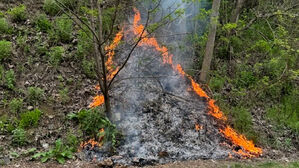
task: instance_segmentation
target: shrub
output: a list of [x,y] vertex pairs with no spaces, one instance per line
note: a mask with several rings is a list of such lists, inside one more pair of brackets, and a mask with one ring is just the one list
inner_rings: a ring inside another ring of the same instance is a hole
[[12,43],[8,41],[4,40],[1,40],[0,43],[0,61],[1,61],[6,58],[10,57],[12,54]]
[[6,19],[4,18],[0,18],[0,35],[1,33],[5,34],[3,33],[8,33],[10,28],[10,27]]
[[56,37],[59,41],[67,43],[67,42],[71,41],[73,29],[73,22],[70,18],[69,20],[66,15],[62,15],[62,16],[56,19],[55,22],[55,33],[57,37]]
[[5,82],[6,82],[5,84],[8,88],[13,90],[15,87],[15,75],[13,70],[12,69],[8,71],[5,73]]
[[43,8],[47,14],[52,15],[50,16],[54,16],[56,15],[60,12],[60,8],[59,7],[56,3],[55,0],[45,0],[44,3]]
[[50,48],[50,52],[48,53],[49,59],[50,64],[54,66],[60,65],[59,64],[61,61],[63,57],[64,53],[65,52],[63,47],[59,46],[54,47]]
[[33,157],[35,159],[41,158],[41,162],[46,162],[51,158],[56,160],[57,161],[61,164],[65,163],[65,159],[71,159],[73,155],[72,151],[71,150],[67,145],[63,144],[62,140],[61,139],[57,139],[55,143],[55,147],[46,152],[43,152],[35,154]]
[[26,20],[27,18],[26,10],[26,6],[24,5],[20,5],[11,9],[7,12],[11,17],[14,22],[21,22]]
[[28,94],[28,98],[30,102],[36,104],[38,101],[43,99],[44,94],[44,90],[38,87],[29,87],[27,92]]
[[20,113],[23,107],[23,99],[19,99],[15,98],[9,103],[9,108],[12,113],[16,114]]
[[26,132],[25,130],[21,128],[18,128],[12,131],[13,135],[12,136],[12,140],[13,144],[21,146],[26,144],[27,142]]
[[41,112],[39,109],[36,109],[32,111],[28,111],[26,112],[21,114],[21,116],[19,126],[22,128],[34,127],[38,125],[38,122],[40,118],[42,113]]
[[[77,114],[70,114],[69,117],[74,119],[75,117],[79,122],[81,130],[83,130],[86,135],[90,135],[94,137],[101,137],[104,135],[104,142],[110,143],[114,148],[118,140],[116,140],[118,135],[120,135],[116,128],[116,126],[110,122],[108,118],[105,117],[104,110],[103,108],[92,108],[94,109],[82,110]],[[104,129],[104,133],[101,133],[99,133],[99,129]]]
[[51,23],[45,14],[41,14],[38,16],[37,17],[35,21],[35,24],[38,29],[43,32],[46,32],[52,28],[52,24]]

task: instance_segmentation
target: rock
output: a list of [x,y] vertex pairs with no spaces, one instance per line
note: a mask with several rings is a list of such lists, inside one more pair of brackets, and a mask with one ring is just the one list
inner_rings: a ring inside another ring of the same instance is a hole
[[45,149],[48,149],[49,148],[49,144],[48,143],[44,143],[43,145],[42,143],[42,147]]
[[34,109],[34,107],[32,106],[28,106],[27,109],[28,110],[30,111]]

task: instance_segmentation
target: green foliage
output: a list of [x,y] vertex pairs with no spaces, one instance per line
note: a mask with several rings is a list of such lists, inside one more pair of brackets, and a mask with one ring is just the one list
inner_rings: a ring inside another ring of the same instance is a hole
[[[117,130],[115,125],[111,123],[107,117],[105,117],[103,108],[92,108],[94,109],[82,110],[77,114],[72,114],[68,116],[72,119],[76,119],[78,120],[80,125],[80,129],[83,130],[86,135],[90,135],[94,137],[104,137],[104,142],[106,143],[110,143],[113,148],[114,148],[117,143],[117,138],[119,134]],[[100,133],[99,132],[100,129],[104,128],[104,132]]]
[[29,102],[35,104],[40,100],[42,100],[44,96],[44,90],[38,87],[29,87],[27,91],[28,97]]
[[15,80],[16,82],[14,71],[11,69],[12,70],[6,71],[5,76],[5,84],[8,88],[13,90],[14,88],[15,90],[15,82],[16,84]]
[[216,76],[211,78],[209,82],[209,85],[211,89],[217,91],[221,91],[221,90],[224,86],[226,80],[224,80],[226,79],[218,75]]
[[46,13],[52,16],[53,16],[57,15],[60,11],[60,9],[58,5],[56,4],[55,0],[44,0],[44,3],[43,8]]
[[14,22],[21,22],[26,20],[27,19],[26,6],[22,4],[23,5],[20,5],[11,9],[8,11],[7,12],[11,17]]
[[87,29],[85,30],[79,30],[78,35],[78,40],[77,51],[76,56],[81,60],[89,54],[90,54],[90,51],[92,51],[93,45],[92,45],[93,43],[91,38],[89,37],[92,37],[91,33],[86,33]]
[[1,40],[0,43],[0,61],[2,61],[2,60],[7,58],[11,56],[12,54],[12,43],[8,41],[4,40]]
[[26,144],[27,143],[27,139],[26,132],[25,130],[21,128],[18,128],[12,131],[13,134],[12,137],[12,143],[16,145],[22,146]]
[[284,96],[282,99],[281,103],[275,105],[267,110],[267,117],[271,120],[277,123],[279,124],[277,125],[285,125],[291,128],[294,132],[299,133],[299,115],[298,117],[299,111],[299,96],[298,89],[296,92],[295,90],[292,94]]
[[52,24],[45,14],[41,14],[37,16],[35,20],[35,24],[38,30],[42,31],[43,32],[47,32],[52,28]]
[[65,143],[69,148],[72,152],[76,152],[79,144],[80,144],[80,142],[78,138],[74,135],[70,133],[69,133],[66,138],[66,143]]
[[6,19],[7,18],[0,18],[0,34],[9,33],[10,31],[10,26]]
[[85,75],[90,78],[95,78],[96,76],[95,68],[95,64],[94,61],[89,61],[85,59],[82,61],[82,68]]
[[237,75],[239,75],[235,82],[237,87],[245,88],[251,86],[251,85],[255,84],[256,80],[255,76],[254,76],[253,72],[249,71],[242,71]]
[[250,112],[246,108],[242,107],[235,107],[231,109],[230,109],[229,113],[232,117],[232,124],[235,129],[239,131],[237,132],[243,133],[247,136],[246,137],[255,141],[258,139],[257,135],[254,131],[252,127],[253,123],[252,122],[252,117]]
[[33,156],[33,159],[36,159],[41,158],[41,162],[46,162],[50,159],[55,159],[58,163],[63,164],[64,164],[66,159],[71,159],[73,157],[73,153],[72,151],[67,145],[63,144],[62,140],[61,139],[57,139],[55,143],[55,147],[46,152],[38,153]]
[[53,66],[55,67],[59,65],[64,55],[65,50],[64,49],[62,46],[58,46],[50,48],[50,52],[47,54],[49,58],[49,63]]
[[57,18],[55,21],[55,33],[54,38],[56,38],[56,40],[66,43],[70,42],[72,38],[73,26],[73,21],[70,19],[69,19],[67,15],[62,15],[62,16]]
[[17,122],[15,119],[10,118],[9,119],[7,115],[2,115],[0,118],[0,133],[3,134],[8,133],[12,133],[12,132],[16,127],[18,123]]
[[16,114],[20,113],[23,107],[23,99],[19,99],[15,98],[14,99],[10,101],[9,106],[10,111],[15,114]]
[[21,114],[19,125],[22,128],[34,127],[37,126],[40,119],[42,112],[38,109],[36,109],[32,111],[28,111],[26,112]]

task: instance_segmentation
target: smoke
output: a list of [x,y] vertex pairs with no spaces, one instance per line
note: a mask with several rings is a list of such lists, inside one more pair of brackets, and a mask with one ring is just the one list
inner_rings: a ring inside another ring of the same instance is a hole
[[[166,24],[160,28],[154,33],[159,42],[167,45],[171,52],[174,56],[175,63],[180,63],[184,69],[188,69],[192,68],[195,57],[194,45],[192,40],[197,36],[201,36],[205,32],[206,26],[208,23],[208,19],[198,19],[201,13],[201,9],[208,10],[211,8],[211,3],[207,0],[196,1],[192,2],[184,0],[162,0],[156,13],[151,15],[153,19],[151,21],[154,23],[160,22],[171,13],[171,16],[174,20]],[[146,2],[140,5],[141,12],[142,10],[145,18],[147,16],[145,11],[152,10],[155,6],[157,4],[152,1]],[[182,12],[180,16],[176,14]]]

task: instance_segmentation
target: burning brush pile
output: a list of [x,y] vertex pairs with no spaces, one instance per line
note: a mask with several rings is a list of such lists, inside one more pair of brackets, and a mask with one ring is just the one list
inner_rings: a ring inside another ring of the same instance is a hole
[[[167,48],[160,45],[155,38],[149,37],[147,32],[143,31],[144,27],[141,23],[141,17],[139,11],[135,9],[134,21],[132,27],[126,27],[117,34],[111,45],[106,47],[108,54],[107,66],[111,76],[107,77],[111,79],[118,69],[117,62],[123,62],[127,53],[120,53],[114,58],[115,52],[118,47],[130,48],[127,42],[142,35],[143,37],[126,66],[120,73],[116,80],[117,82],[110,93],[113,99],[111,104],[115,122],[118,128],[124,135],[124,139],[122,143],[116,150],[117,156],[111,157],[114,163],[125,164],[135,164],[140,165],[158,163],[164,163],[179,160],[199,159],[222,158],[232,157],[245,158],[257,157],[262,154],[262,149],[255,146],[252,141],[247,140],[245,136],[239,134],[226,124],[227,118],[215,103],[192,77],[185,73],[181,65],[173,63],[172,57]],[[82,144],[82,148],[90,159],[104,160],[106,157],[110,157],[105,151],[102,143],[95,140],[91,140]],[[104,101],[103,95],[99,95],[94,98],[94,102],[90,106],[91,108],[102,105]],[[121,40],[125,42],[120,44]],[[102,129],[101,132],[106,131]]]

